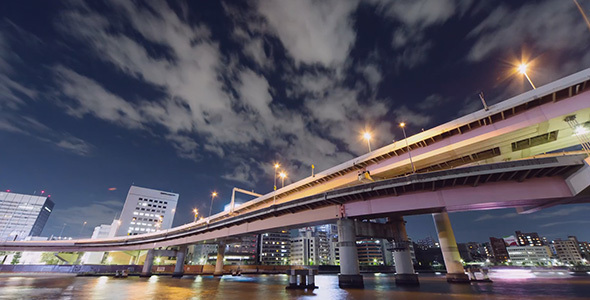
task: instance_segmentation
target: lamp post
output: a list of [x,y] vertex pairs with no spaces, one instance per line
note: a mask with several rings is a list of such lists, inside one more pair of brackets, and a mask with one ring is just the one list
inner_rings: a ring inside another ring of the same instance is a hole
[[208,218],[208,222],[211,215],[212,211],[213,200],[215,196],[216,198],[217,194],[218,193],[214,192],[211,195],[211,202]]
[[521,63],[518,67],[518,71],[526,77],[533,89],[536,89],[535,85],[533,83],[527,73],[527,69],[528,65],[524,63]]
[[284,181],[287,176],[287,174],[283,171],[281,171],[279,175],[280,178],[281,176],[282,184],[281,188],[282,187],[283,189],[284,185]]
[[87,222],[85,222],[87,221],[83,222],[83,226],[81,228],[79,233],[79,237],[83,236],[82,235],[82,231],[83,232],[85,225],[86,227]]
[[194,222],[198,221],[197,220],[198,213],[198,209],[194,208],[196,209],[193,209],[194,217]]
[[273,205],[276,204],[276,196],[277,184],[276,182],[277,178],[277,174],[278,168],[281,166],[277,163],[275,163],[274,166],[274,190],[273,201]]
[[370,146],[371,134],[368,132],[364,132],[363,137],[366,141],[367,139],[368,149],[370,153],[371,151],[371,144]]
[[406,124],[403,122],[398,125],[402,128],[402,129],[404,136],[404,138],[406,142],[406,146],[409,157],[410,162],[411,164],[412,170],[412,174],[415,174],[415,168],[412,159],[411,153],[408,142],[407,137],[405,130],[405,128]]

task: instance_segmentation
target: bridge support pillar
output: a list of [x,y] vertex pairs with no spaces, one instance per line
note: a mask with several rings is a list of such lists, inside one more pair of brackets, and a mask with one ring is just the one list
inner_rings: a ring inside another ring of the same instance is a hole
[[225,249],[225,243],[223,242],[219,242],[218,247],[217,257],[215,269],[213,276],[222,276],[223,274],[224,259]]
[[151,270],[152,270],[153,262],[155,254],[155,250],[153,249],[149,249],[146,255],[146,257],[145,261],[143,265],[142,271],[140,275],[140,277],[149,277],[152,275]]
[[454,283],[469,283],[469,278],[467,274],[465,274],[458,249],[456,241],[451,225],[449,217],[447,212],[442,212],[440,213],[434,213],[433,217],[438,235],[441,249],[447,272],[446,279],[447,277],[447,282]]
[[404,220],[402,216],[391,216],[388,221],[393,227],[394,237],[393,246],[393,256],[395,264],[395,271],[396,269],[395,279],[396,285],[419,285],[418,275],[416,274],[414,269],[410,251],[409,243]]
[[177,251],[176,256],[176,263],[174,271],[171,277],[180,278],[184,275],[184,263],[187,249],[187,245],[181,245]]
[[340,273],[338,276],[340,288],[364,288],[364,284],[362,275],[360,275],[359,268],[358,254],[356,244],[356,238],[355,221],[344,218],[337,221],[338,231],[340,259]]

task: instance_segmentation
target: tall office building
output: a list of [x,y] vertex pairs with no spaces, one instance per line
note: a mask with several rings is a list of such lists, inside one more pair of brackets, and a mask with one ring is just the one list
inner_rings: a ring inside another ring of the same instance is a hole
[[356,243],[358,255],[359,265],[381,265],[385,264],[385,251],[384,246],[381,239],[365,238],[363,239],[357,239]]
[[264,265],[285,265],[289,263],[290,251],[290,244],[291,240],[289,231],[283,230],[285,231],[267,233],[261,234],[259,238],[259,262]]
[[509,255],[507,250],[506,248],[506,244],[503,238],[500,238],[490,237],[490,246],[492,254],[493,257],[496,262],[500,263],[505,262],[509,259]]
[[179,196],[179,194],[135,186],[131,186],[126,199],[120,218],[120,225],[117,231],[116,236],[143,234],[171,228]]
[[567,240],[563,240],[559,239],[553,241],[552,244],[556,255],[561,262],[565,264],[574,264],[581,263],[583,258],[580,252],[578,243],[577,238],[573,236],[569,236]]
[[22,240],[28,236],[39,236],[41,233],[54,207],[54,203],[46,196],[31,195],[8,192],[0,192],[0,240]]

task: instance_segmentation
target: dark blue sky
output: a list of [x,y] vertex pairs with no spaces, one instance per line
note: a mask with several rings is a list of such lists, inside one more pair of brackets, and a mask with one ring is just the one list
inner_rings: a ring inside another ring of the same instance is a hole
[[[46,190],[57,204],[43,234],[57,234],[66,222],[65,235],[78,235],[82,222],[89,221],[84,233],[88,235],[94,226],[110,222],[120,210],[130,184],[181,193],[174,225],[191,222],[193,206],[207,212],[210,191],[220,192],[213,211],[228,203],[234,185],[264,194],[272,190],[272,162],[279,160],[289,174],[288,183],[309,176],[311,163],[320,171],[366,152],[366,146],[358,137],[365,128],[374,132],[373,148],[383,146],[402,135],[394,124],[406,120],[409,135],[481,108],[477,93],[483,90],[490,105],[530,89],[524,78],[514,75],[514,65],[523,58],[531,61],[530,77],[539,86],[590,66],[590,31],[573,1],[398,1],[370,0],[364,1],[157,1],[147,4],[130,1],[3,1],[0,5],[0,188],[25,193]],[[532,215],[518,216],[511,210],[458,213],[450,215],[459,241],[485,241],[488,236],[510,235],[514,230],[535,231],[554,239],[572,234],[589,241],[587,214],[590,205],[559,206]],[[430,215],[409,217],[408,230],[414,240],[435,234]],[[579,0],[588,14],[590,1]]]

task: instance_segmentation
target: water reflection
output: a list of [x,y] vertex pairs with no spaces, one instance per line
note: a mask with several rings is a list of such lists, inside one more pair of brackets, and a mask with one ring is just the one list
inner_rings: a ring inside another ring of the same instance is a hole
[[180,279],[162,276],[153,276],[149,278],[128,277],[124,279],[105,277],[0,277],[0,299],[178,299],[233,299],[248,300],[261,299],[265,300],[278,299],[436,299],[457,298],[478,299],[482,296],[487,299],[524,298],[574,298],[583,299],[590,294],[590,277],[574,277],[554,279],[540,278],[513,281],[508,279],[497,280],[492,284],[447,284],[443,276],[420,276],[421,286],[409,287],[395,286],[393,274],[365,275],[365,289],[357,289],[343,290],[338,288],[338,280],[336,275],[321,275],[316,277],[316,285],[321,288],[313,290],[285,290],[289,280],[286,275],[223,277],[204,276],[188,277]]

